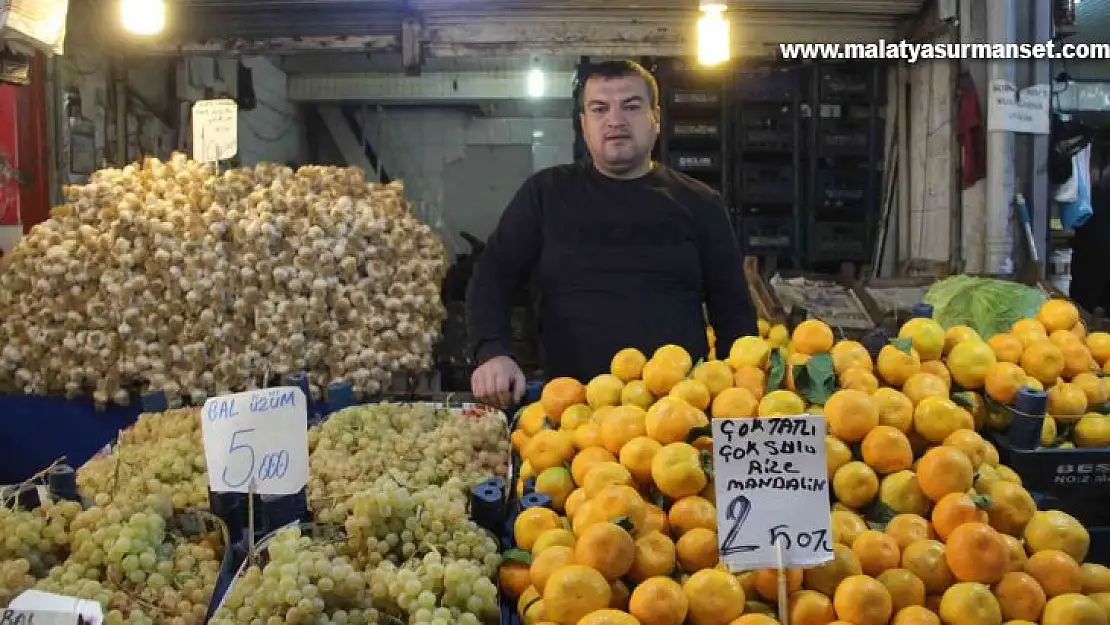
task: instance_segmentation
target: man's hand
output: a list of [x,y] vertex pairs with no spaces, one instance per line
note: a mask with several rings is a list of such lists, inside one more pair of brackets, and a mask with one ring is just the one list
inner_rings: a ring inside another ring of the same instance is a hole
[[524,395],[525,389],[525,378],[523,372],[514,360],[507,356],[496,356],[476,368],[472,375],[471,384],[472,392],[478,401],[495,407],[504,409],[520,402]]

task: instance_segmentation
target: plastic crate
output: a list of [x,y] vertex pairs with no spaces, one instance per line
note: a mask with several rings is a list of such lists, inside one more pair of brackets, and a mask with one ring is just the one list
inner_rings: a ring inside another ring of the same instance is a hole
[[[1097,504],[1110,513],[1110,449],[1071,449],[1043,448],[1031,450],[1021,450],[1014,447],[1006,433],[992,432],[987,435],[998,449],[1001,461],[1014,470],[1028,489],[1059,497],[1069,497],[1084,496],[1091,504]],[[1110,526],[1110,517],[1105,524]]]
[[741,112],[739,137],[741,149],[745,151],[793,152],[795,139],[793,108],[778,106],[748,106]]
[[795,243],[795,230],[793,218],[742,218],[739,223],[739,236],[742,249],[747,253],[758,253],[762,252],[785,253],[792,251]]
[[871,198],[874,179],[874,172],[865,167],[851,167],[853,168],[817,169],[814,183],[816,200],[826,207],[859,206],[867,204]]
[[868,64],[859,65],[825,65],[820,68],[818,76],[818,92],[820,100],[845,100],[866,101],[875,97],[877,89],[875,66]]
[[722,131],[721,125],[718,121],[696,120],[680,120],[670,124],[671,136],[673,140],[697,140],[718,141],[721,139]]
[[682,172],[709,172],[720,171],[722,167],[722,155],[717,152],[674,151],[668,154],[669,165]]
[[868,155],[871,149],[870,120],[850,119],[826,119],[821,120],[818,136],[818,152],[823,156],[860,155]]
[[867,223],[857,222],[811,222],[809,237],[810,259],[817,262],[838,261],[865,261],[870,257],[869,230]]
[[740,194],[742,202],[765,203],[793,203],[796,197],[794,169],[792,165],[747,162],[740,165]]
[[755,102],[790,102],[800,95],[804,81],[802,71],[794,69],[767,68],[748,70],[742,70],[737,74],[735,82],[735,94],[741,100]]
[[669,103],[672,107],[695,108],[718,108],[722,106],[723,97],[721,93],[715,90],[689,89],[677,89],[671,92]]

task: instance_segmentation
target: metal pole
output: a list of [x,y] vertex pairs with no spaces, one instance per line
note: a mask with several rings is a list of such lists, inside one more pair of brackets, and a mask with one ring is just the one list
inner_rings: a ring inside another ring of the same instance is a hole
[[[1014,192],[1014,143],[1012,133],[1001,131],[988,131],[987,149],[987,208],[985,263],[984,270],[991,274],[1009,273],[1013,272],[1013,226],[1010,219],[1010,207]],[[1014,0],[992,0],[987,7],[988,43],[1001,44],[1010,43],[1016,40],[1014,13]],[[990,60],[988,64],[989,83],[987,87],[988,100],[994,85],[1004,83],[1011,86],[1015,85],[1015,62],[1011,60]]]

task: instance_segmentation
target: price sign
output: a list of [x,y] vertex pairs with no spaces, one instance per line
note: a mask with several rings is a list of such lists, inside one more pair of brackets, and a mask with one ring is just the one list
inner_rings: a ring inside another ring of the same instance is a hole
[[833,559],[833,543],[824,439],[826,430],[824,418],[819,416],[712,419],[713,455],[721,560],[734,571],[778,567],[777,542],[785,548],[785,562],[790,568],[811,567]]
[[208,399],[201,412],[202,430],[210,487],[215,492],[252,492],[264,495],[288,495],[300,491],[308,482],[307,398],[298,387],[275,387]]
[[236,102],[228,99],[198,101],[193,105],[191,118],[192,128],[193,160],[200,162],[215,162],[232,158],[237,154],[238,144],[238,111]]
[[100,605],[92,601],[35,590],[29,590],[22,593],[10,602],[8,608],[0,610],[0,625],[82,625],[100,625],[103,621],[103,613]]
[[0,625],[78,625],[82,622],[79,614],[71,613],[17,610],[0,610]]

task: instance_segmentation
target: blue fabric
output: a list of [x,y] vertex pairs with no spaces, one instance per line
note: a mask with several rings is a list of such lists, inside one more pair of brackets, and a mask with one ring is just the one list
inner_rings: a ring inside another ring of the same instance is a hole
[[1089,171],[1090,145],[1073,157],[1073,174],[1077,182],[1077,200],[1070,202],[1059,202],[1059,211],[1062,228],[1073,230],[1082,226],[1093,216],[1093,209],[1091,197],[1090,175]]
[[113,406],[98,411],[91,400],[70,400],[60,397],[45,397],[14,395],[0,395],[0,484],[11,484],[24,481],[60,457],[65,456],[67,465],[78,467],[115,439],[120,429],[125,429],[134,423],[142,410],[139,402],[125,407]]

